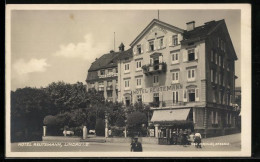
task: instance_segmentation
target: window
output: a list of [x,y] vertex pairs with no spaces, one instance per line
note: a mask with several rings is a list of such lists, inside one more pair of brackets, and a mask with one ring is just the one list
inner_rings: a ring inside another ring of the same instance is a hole
[[174,46],[178,45],[178,37],[179,36],[175,35],[172,37],[172,41]]
[[129,64],[125,64],[125,73],[129,72],[130,66],[129,68],[130,65]]
[[178,91],[173,91],[173,103],[178,103],[179,99],[178,100],[179,96]]
[[137,78],[136,81],[136,83],[137,87],[141,87],[142,78],[141,80],[141,78]]
[[216,101],[216,95],[215,90],[212,90],[212,100],[214,104]]
[[137,45],[137,50],[138,54],[141,54],[142,52],[141,45]]
[[162,49],[163,47],[163,38],[159,39],[159,49]]
[[153,96],[154,107],[159,107],[159,93],[154,93]]
[[112,91],[107,91],[107,97],[112,97]]
[[212,49],[211,52],[211,62],[214,62],[214,53]]
[[154,84],[158,84],[159,83],[159,79],[158,75],[154,75],[153,78],[153,82]]
[[188,69],[188,73],[187,78],[188,81],[194,81],[195,79],[195,69]]
[[129,87],[129,80],[125,80],[125,89],[129,89],[130,85]]
[[192,50],[188,50],[188,61],[192,61],[195,60],[195,54],[194,49],[190,49]]
[[224,41],[224,45],[223,48],[225,49],[223,49],[225,53],[226,51],[226,43]]
[[195,89],[189,89],[188,92],[189,102],[195,102]]
[[149,41],[149,51],[154,51],[154,41]]
[[228,121],[225,123],[230,125],[231,124],[231,120],[232,118],[230,113],[227,113],[227,117],[226,121]]
[[118,73],[118,68],[115,68],[115,72]]
[[126,106],[130,106],[130,97],[125,97],[125,102]]
[[173,72],[172,75],[172,83],[178,83],[179,81],[179,72]]
[[108,69],[108,74],[112,74],[113,73],[113,69]]
[[178,53],[173,53],[172,56],[172,64],[178,63],[179,61],[179,57]]
[[100,75],[105,75],[105,70],[100,70]]
[[107,82],[107,86],[112,86],[112,80],[108,81]]
[[142,65],[141,61],[136,61],[136,71],[141,70]]
[[137,95],[137,100],[138,102],[142,102],[142,95]]

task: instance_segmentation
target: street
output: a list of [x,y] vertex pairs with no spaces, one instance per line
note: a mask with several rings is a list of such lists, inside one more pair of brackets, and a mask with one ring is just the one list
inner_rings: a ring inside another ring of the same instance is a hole
[[[15,143],[11,143],[11,151],[14,152],[130,152],[130,143],[107,143],[85,142],[49,142],[35,141],[37,142]],[[202,139],[202,143],[203,145],[201,149],[197,149],[192,145],[185,146],[179,145],[167,145],[147,144],[143,144],[143,152],[162,151],[218,151],[240,151],[241,147],[241,134],[239,133],[235,134],[217,137]]]

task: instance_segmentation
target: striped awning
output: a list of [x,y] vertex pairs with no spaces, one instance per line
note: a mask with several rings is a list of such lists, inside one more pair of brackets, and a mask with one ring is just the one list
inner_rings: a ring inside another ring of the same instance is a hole
[[190,111],[190,108],[184,108],[186,109],[181,109],[165,110],[156,110],[153,112],[153,116],[152,117],[151,122],[168,122],[182,120],[187,120],[188,115]]

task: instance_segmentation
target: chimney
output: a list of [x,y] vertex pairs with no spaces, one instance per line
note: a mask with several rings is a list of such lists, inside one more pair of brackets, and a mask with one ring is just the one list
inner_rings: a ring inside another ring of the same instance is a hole
[[187,31],[190,31],[194,29],[195,27],[195,21],[193,21],[186,23],[187,25]]
[[119,47],[119,51],[121,52],[124,51],[124,47],[125,47],[123,43],[121,43]]

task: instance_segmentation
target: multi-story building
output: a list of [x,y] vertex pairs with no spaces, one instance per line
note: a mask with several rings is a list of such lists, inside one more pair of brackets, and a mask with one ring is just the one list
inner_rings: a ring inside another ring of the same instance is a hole
[[203,136],[221,135],[226,134],[232,131],[235,127],[235,113],[233,108],[235,84],[235,73],[234,62],[237,58],[235,51],[224,20],[206,22],[203,26],[195,27],[195,21],[188,22],[186,30],[176,27],[158,20],[154,19],[134,40],[130,45],[130,52],[121,54],[118,63],[118,100],[124,102],[126,106],[139,102],[149,104],[153,113],[150,124],[154,130],[155,137],[162,137],[171,136],[172,130],[186,129],[189,122],[189,128],[201,132]]
[[91,89],[95,89],[104,93],[104,98],[109,101],[113,101],[113,102],[117,101],[118,91],[118,74],[117,61],[121,54],[129,52],[129,50],[125,51],[124,50],[124,46],[122,42],[119,48],[119,52],[115,52],[111,50],[110,53],[105,54],[103,55],[92,63],[88,71],[86,82],[87,82],[87,90]]

